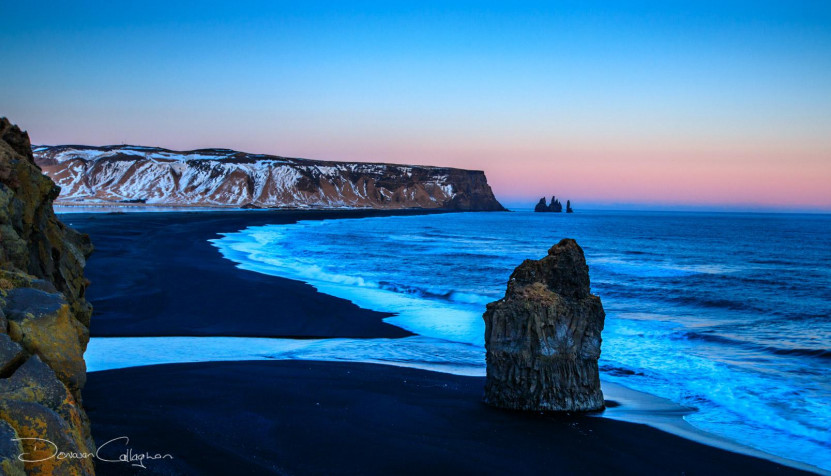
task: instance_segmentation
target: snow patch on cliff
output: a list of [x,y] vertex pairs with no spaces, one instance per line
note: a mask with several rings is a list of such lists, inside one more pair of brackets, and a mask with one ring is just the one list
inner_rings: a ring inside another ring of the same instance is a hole
[[162,205],[209,206],[225,206],[361,208],[438,208],[448,205],[457,195],[459,181],[473,181],[491,196],[483,174],[446,168],[374,163],[351,163],[329,162],[242,153],[225,149],[207,149],[179,152],[156,148],[124,145],[99,147],[81,146],[33,146],[36,161],[62,189],[59,201],[92,203],[136,201]]

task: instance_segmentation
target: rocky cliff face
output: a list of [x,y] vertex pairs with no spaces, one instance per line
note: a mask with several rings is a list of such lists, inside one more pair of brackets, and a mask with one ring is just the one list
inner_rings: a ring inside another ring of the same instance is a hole
[[574,240],[564,239],[549,250],[548,255],[540,260],[527,260],[515,269],[509,280],[505,297],[488,305],[484,317],[486,325],[487,373],[484,401],[492,405],[508,409],[546,411],[589,411],[603,409],[604,402],[599,379],[598,362],[605,316],[600,299],[590,293],[588,267],[582,250]]
[[56,146],[34,148],[35,162],[63,189],[59,201],[78,203],[140,203],[175,206],[281,207],[298,208],[366,208],[389,209],[412,208],[441,208],[457,210],[495,211],[504,209],[495,198],[483,172],[448,168],[370,163],[327,162],[244,153],[223,149],[209,149],[185,152],[137,146]]
[[[50,458],[55,448],[34,438],[51,441],[60,451],[77,453],[95,451],[87,417],[81,405],[81,393],[86,377],[83,355],[88,341],[91,307],[84,297],[87,282],[83,275],[85,260],[92,250],[88,237],[68,228],[55,217],[51,204],[61,191],[35,164],[28,135],[0,117],[0,474],[72,475],[93,473],[92,459],[68,459]],[[44,460],[25,464],[17,457],[22,454],[29,460]]]

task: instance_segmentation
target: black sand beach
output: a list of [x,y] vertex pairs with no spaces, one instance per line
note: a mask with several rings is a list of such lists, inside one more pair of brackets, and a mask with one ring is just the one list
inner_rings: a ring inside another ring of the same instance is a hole
[[[795,474],[799,472],[768,462],[703,445],[641,425],[590,417],[557,417],[521,414],[493,409],[480,402],[484,379],[378,365],[289,361],[263,361],[165,365],[92,373],[84,394],[98,444],[123,435],[128,436],[133,453],[170,453],[174,459],[145,461],[146,470],[123,463],[98,463],[98,474],[497,474]],[[113,442],[102,452],[113,459],[126,450],[122,442]]]
[[[492,409],[480,403],[484,380],[381,365],[288,361],[263,361],[164,365],[89,373],[84,399],[99,446],[114,438],[128,435],[133,453],[170,453],[174,458],[145,462],[146,470],[123,463],[98,462],[98,474],[608,474],[788,474],[798,472],[769,461],[720,450],[641,425],[592,417],[559,417],[519,414]],[[400,337],[409,333],[381,321],[385,314],[362,309],[347,301],[319,293],[306,284],[237,269],[206,241],[220,232],[231,232],[253,225],[294,222],[299,219],[365,216],[374,212],[223,212],[219,213],[165,213],[65,216],[65,221],[90,234],[98,250],[88,262],[89,296],[95,307],[92,330],[93,336],[193,336]],[[119,441],[104,447],[102,456],[114,458],[126,448]]]
[[[312,287],[303,283],[238,269],[207,241],[224,232],[235,232],[252,225],[293,223],[299,220],[390,215],[380,211],[222,211],[216,212],[129,213],[105,214],[67,214],[63,219],[78,230],[90,234],[96,250],[86,267],[86,275],[92,284],[88,289],[88,298],[95,306],[95,316],[91,328],[91,336],[173,336],[328,337],[401,337],[413,334],[381,321],[387,314],[361,309],[348,301],[319,293]],[[423,214],[424,210],[397,212]]]

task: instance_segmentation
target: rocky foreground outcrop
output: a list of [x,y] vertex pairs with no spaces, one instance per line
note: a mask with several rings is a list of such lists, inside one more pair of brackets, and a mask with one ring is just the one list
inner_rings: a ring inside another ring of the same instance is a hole
[[[60,190],[35,164],[28,135],[4,118],[0,118],[0,474],[72,475],[93,474],[92,458],[65,458],[49,457],[57,451],[79,454],[95,451],[87,417],[81,405],[81,393],[86,377],[83,355],[89,339],[89,326],[92,308],[83,295],[88,283],[83,274],[85,260],[92,250],[89,238],[67,227],[54,216],[52,205]],[[21,462],[19,455],[32,462]]]
[[181,152],[158,148],[134,146],[44,146],[33,149],[36,162],[63,190],[59,202],[79,204],[141,204],[167,206],[240,207],[251,208],[359,208],[392,209],[415,208],[481,211],[500,211],[505,209],[495,198],[483,172],[442,167],[372,163],[330,162],[245,153],[224,149],[209,149]]
[[484,317],[486,325],[487,375],[484,400],[489,404],[507,409],[545,411],[592,411],[604,408],[604,401],[600,386],[598,365],[605,314],[599,297],[591,294],[588,269],[582,249],[573,239],[564,239],[548,251],[548,255],[540,260],[525,260],[510,276],[505,297],[488,305]]

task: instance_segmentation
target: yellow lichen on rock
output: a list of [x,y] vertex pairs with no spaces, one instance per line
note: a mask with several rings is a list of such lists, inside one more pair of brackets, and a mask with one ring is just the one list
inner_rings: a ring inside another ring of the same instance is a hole
[[81,405],[81,392],[87,376],[83,356],[89,337],[88,329],[92,308],[84,297],[88,282],[83,275],[85,260],[92,250],[89,238],[67,227],[55,217],[51,204],[60,190],[34,163],[28,135],[0,117],[0,473],[12,475],[94,475],[93,453],[95,446],[90,434],[88,419]]

